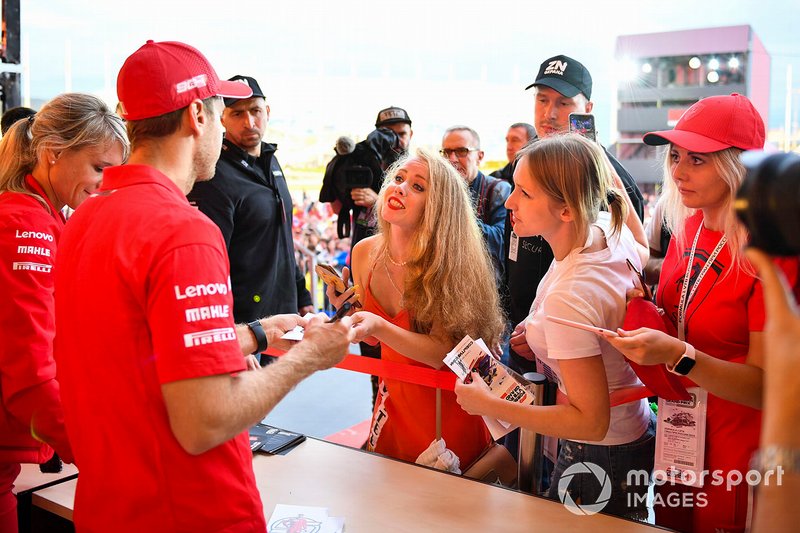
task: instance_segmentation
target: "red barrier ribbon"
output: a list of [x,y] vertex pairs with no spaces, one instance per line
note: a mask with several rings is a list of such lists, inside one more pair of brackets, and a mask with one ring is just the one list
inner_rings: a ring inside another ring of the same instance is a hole
[[[372,358],[354,354],[347,354],[343,360],[334,367],[338,368],[373,375],[386,379],[392,379],[407,383],[445,390],[453,391],[457,376],[448,370],[440,371],[429,367],[406,364]],[[269,348],[263,353],[273,356],[282,356],[285,352]]]

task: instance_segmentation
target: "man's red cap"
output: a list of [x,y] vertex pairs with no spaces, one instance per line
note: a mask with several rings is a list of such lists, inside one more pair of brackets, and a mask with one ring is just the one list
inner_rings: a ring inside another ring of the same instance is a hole
[[156,42],[150,40],[126,59],[118,75],[117,90],[122,118],[133,121],[156,117],[186,107],[195,99],[205,99],[212,96],[219,96],[227,98],[249,98],[253,92],[247,84],[220,80],[214,69],[204,55],[196,49],[186,44],[178,42]]
[[716,152],[732,147],[744,150],[762,150],[765,143],[765,126],[761,117],[749,99],[742,95],[734,93],[728,96],[716,96],[704,98],[693,105],[684,113],[673,130],[651,132],[644,135],[643,142],[649,145],[660,145],[672,143],[691,152],[704,153]]

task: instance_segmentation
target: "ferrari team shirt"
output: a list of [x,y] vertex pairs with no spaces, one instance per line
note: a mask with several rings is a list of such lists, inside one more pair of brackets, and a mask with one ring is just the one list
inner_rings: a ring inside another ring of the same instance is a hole
[[228,262],[219,228],[189,204],[185,196],[167,176],[148,166],[128,165],[105,169],[103,187],[76,211],[63,233],[56,267],[56,354],[68,432],[80,471],[75,503],[75,523],[78,531],[265,531],[263,510],[252,469],[252,457],[246,432],[196,457],[185,451],[172,434],[161,390],[164,383],[241,371],[246,367],[234,331]]

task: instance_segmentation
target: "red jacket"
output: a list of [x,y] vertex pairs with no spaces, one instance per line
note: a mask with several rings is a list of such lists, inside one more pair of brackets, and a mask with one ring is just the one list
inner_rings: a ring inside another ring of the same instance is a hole
[[53,268],[58,240],[65,220],[48,200],[40,185],[29,175],[26,179],[27,188],[48,202],[47,208],[34,196],[12,192],[0,193],[0,290],[4,295],[0,307],[0,462],[44,462],[52,456],[53,451],[45,442],[53,446],[65,461],[72,462],[72,454],[65,431],[53,352],[53,341],[55,333],[54,298],[54,275]]

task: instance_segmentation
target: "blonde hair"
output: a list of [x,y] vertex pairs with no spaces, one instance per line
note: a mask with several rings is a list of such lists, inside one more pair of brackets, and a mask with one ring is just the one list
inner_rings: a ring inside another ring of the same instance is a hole
[[[742,268],[749,274],[755,274],[747,262],[742,263],[743,255],[742,250],[748,239],[748,234],[744,226],[739,223],[732,208],[736,193],[747,172],[739,157],[743,150],[732,147],[724,150],[704,154],[713,166],[719,177],[729,187],[723,211],[722,230],[727,237],[727,244],[732,260],[732,267],[725,275],[734,270]],[[684,205],[671,171],[671,153],[673,145],[669,144],[665,151],[663,183],[664,217],[667,226],[676,242],[679,258],[690,245],[689,240],[694,238],[694,235],[685,235],[685,221],[698,211]]]
[[589,225],[596,221],[599,211],[604,208],[609,208],[612,216],[612,235],[620,233],[627,215],[628,208],[623,196],[626,192],[613,187],[606,157],[598,145],[577,134],[561,134],[542,139],[523,148],[518,155],[519,159],[525,158],[532,178],[551,199],[568,207],[573,215],[575,226],[579,240],[587,233]]
[[128,160],[129,146],[123,121],[109,109],[103,101],[91,95],[78,93],[66,93],[57,96],[45,104],[37,114],[14,124],[0,140],[0,194],[9,191],[35,196],[46,208],[48,203],[38,195],[30,192],[25,185],[25,177],[32,172],[37,162],[42,159],[46,150],[58,153],[66,151],[76,151],[92,146],[103,146],[118,142],[123,147],[123,161]]
[[373,261],[388,253],[392,238],[389,224],[382,218],[384,198],[399,169],[410,159],[417,158],[427,166],[430,177],[428,181],[426,205],[410,245],[404,289],[403,304],[411,313],[413,331],[429,334],[434,324],[445,332],[454,343],[468,334],[474,338],[481,338],[491,347],[498,343],[505,328],[505,321],[501,308],[490,257],[477,222],[465,181],[447,160],[438,155],[420,148],[415,155],[404,156],[388,170],[376,204],[379,233],[383,236],[382,243],[376,250]]

